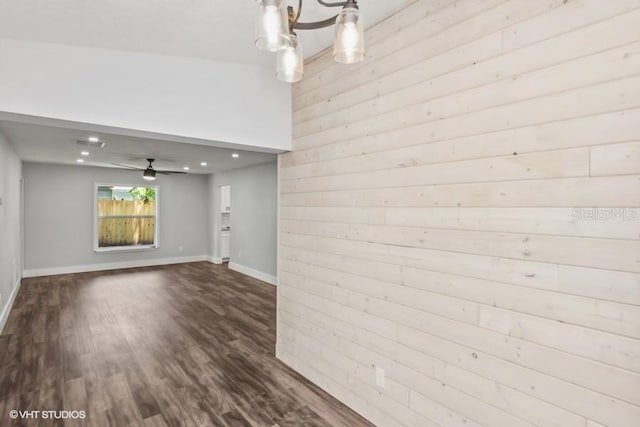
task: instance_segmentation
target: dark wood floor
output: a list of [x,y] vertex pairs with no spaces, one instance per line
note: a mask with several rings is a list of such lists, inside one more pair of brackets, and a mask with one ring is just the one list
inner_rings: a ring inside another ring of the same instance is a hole
[[[274,358],[276,299],[276,288],[209,262],[177,265],[24,279],[0,342],[0,426],[244,426],[370,426],[363,419]],[[85,420],[11,420],[8,413],[12,410],[86,411]]]

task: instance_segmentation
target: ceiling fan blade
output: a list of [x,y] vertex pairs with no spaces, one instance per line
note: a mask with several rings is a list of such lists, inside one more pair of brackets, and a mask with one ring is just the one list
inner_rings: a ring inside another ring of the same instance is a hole
[[114,163],[112,162],[111,164],[119,167],[128,169],[140,171],[144,171],[145,169],[122,164]]
[[160,171],[156,170],[156,173],[165,175],[180,174],[187,174],[187,172],[179,171]]

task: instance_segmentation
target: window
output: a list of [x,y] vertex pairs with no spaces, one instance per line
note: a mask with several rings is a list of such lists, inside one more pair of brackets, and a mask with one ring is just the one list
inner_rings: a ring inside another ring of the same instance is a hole
[[158,247],[157,232],[157,209],[158,191],[157,187],[144,187],[97,184],[95,194],[96,209],[95,228],[95,238],[94,249],[99,252],[106,251],[141,249],[152,249]]

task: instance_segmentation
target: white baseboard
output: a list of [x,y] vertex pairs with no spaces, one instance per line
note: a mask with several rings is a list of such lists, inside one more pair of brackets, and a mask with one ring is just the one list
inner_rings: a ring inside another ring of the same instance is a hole
[[24,278],[33,277],[37,277],[54,275],[78,273],[121,269],[176,264],[193,262],[208,261],[209,257],[205,255],[199,256],[179,257],[130,261],[122,262],[87,265],[33,269],[25,270],[23,274]]
[[208,256],[207,259],[210,263],[217,264],[222,264],[223,262],[222,258],[218,257]]
[[257,279],[273,285],[277,285],[277,280],[276,276],[273,276],[259,271],[248,267],[237,264],[238,263],[229,262],[228,267],[232,270],[239,272]]
[[3,331],[9,316],[9,314],[12,308],[16,297],[19,291],[21,284],[21,278],[19,278],[15,284],[14,288],[7,300],[5,307],[0,315],[0,335]]

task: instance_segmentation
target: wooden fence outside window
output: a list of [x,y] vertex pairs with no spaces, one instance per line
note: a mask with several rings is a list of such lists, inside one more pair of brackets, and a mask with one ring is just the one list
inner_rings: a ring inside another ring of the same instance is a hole
[[144,202],[140,201],[133,201],[101,199],[98,203],[98,248],[125,246],[151,245],[155,243],[156,205],[155,201]]

